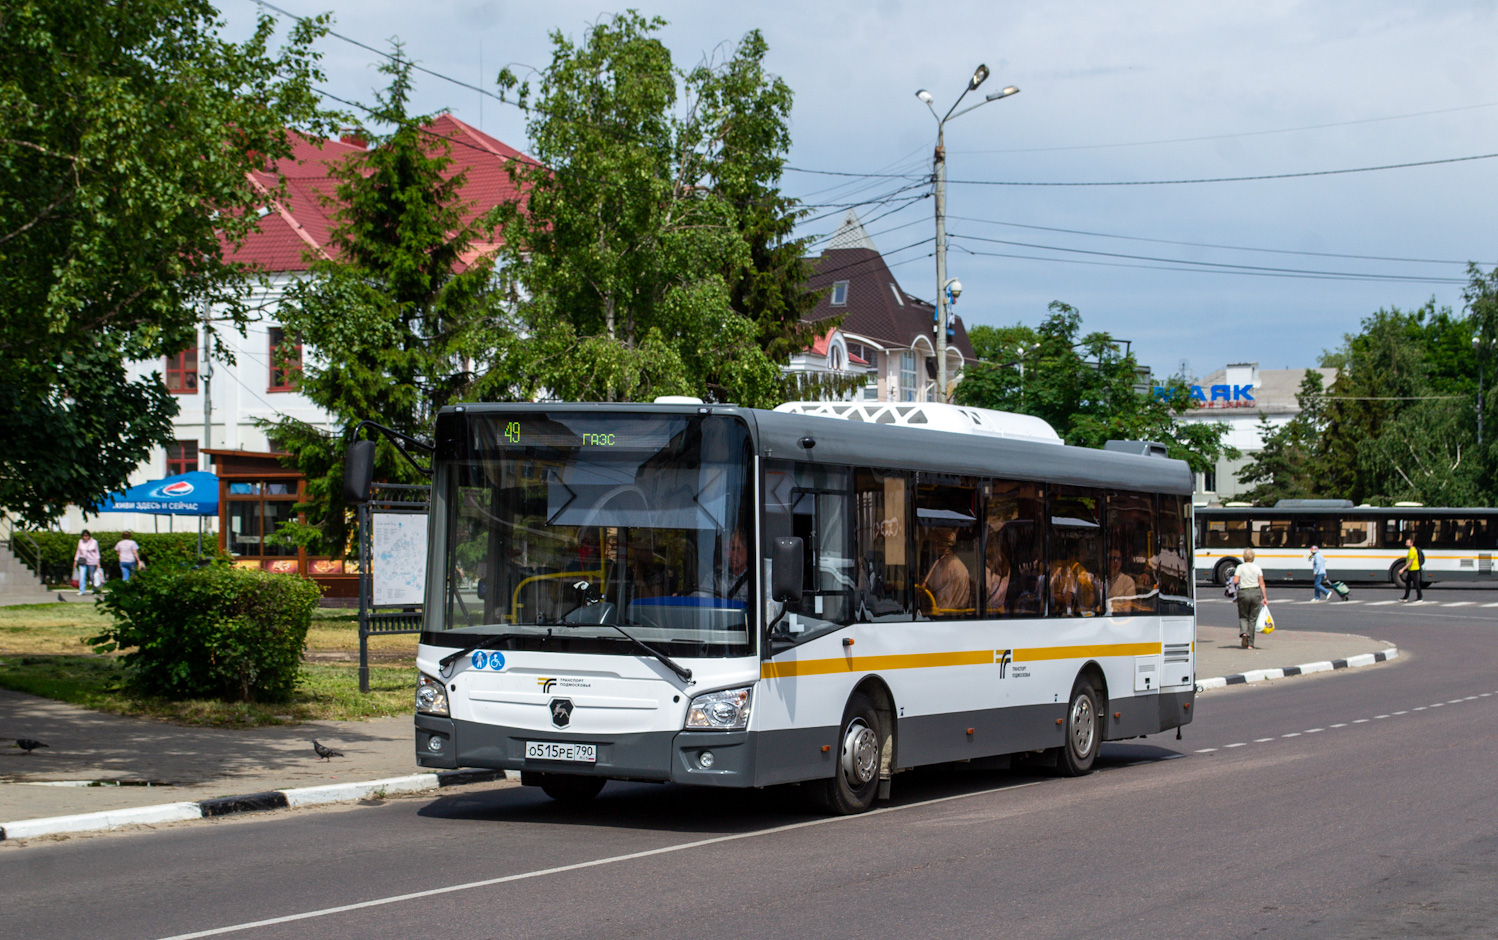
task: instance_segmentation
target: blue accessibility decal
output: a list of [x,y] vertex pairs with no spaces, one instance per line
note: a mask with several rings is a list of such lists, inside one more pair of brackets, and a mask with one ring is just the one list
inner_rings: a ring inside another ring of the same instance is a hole
[[488,659],[488,655],[483,651],[475,651],[471,660],[473,668],[482,670],[487,665]]
[[505,665],[505,658],[501,652],[496,651],[489,654],[489,666],[492,670],[499,671],[503,669]]

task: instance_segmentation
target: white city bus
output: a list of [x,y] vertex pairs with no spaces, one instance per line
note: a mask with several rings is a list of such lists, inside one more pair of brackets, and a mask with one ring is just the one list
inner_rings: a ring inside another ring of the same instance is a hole
[[1023,753],[1073,776],[1090,772],[1102,741],[1149,735],[1190,722],[1195,690],[1189,468],[1143,442],[1114,442],[1104,451],[1065,447],[1042,421],[944,405],[804,404],[767,412],[729,406],[674,404],[472,404],[443,409],[436,426],[429,572],[416,697],[417,756],[423,766],[503,768],[561,800],[591,799],[609,778],[741,788],[807,782],[839,814],[865,811],[899,771],[927,764],[1002,765]]
[[1348,500],[1281,500],[1272,508],[1242,507],[1196,508],[1195,577],[1224,585],[1242,558],[1243,548],[1254,547],[1256,562],[1270,580],[1311,581],[1310,545],[1317,545],[1327,564],[1328,580],[1403,582],[1400,572],[1407,555],[1405,539],[1411,536],[1425,555],[1423,582],[1493,579],[1493,557],[1498,548],[1498,508],[1377,507],[1355,506]]

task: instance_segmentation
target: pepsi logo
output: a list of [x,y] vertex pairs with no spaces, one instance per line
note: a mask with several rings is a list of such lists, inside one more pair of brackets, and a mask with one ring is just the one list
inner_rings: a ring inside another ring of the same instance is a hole
[[160,498],[179,497],[191,494],[194,490],[194,486],[186,480],[182,480],[153,489],[150,493],[151,497]]

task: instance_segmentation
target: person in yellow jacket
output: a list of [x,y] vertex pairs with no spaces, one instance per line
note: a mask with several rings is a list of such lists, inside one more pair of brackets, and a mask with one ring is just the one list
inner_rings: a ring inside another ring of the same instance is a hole
[[1423,600],[1423,592],[1421,584],[1421,551],[1415,546],[1413,537],[1407,537],[1405,543],[1407,550],[1406,558],[1402,568],[1405,590],[1401,601],[1408,601],[1411,587],[1416,591],[1416,601]]

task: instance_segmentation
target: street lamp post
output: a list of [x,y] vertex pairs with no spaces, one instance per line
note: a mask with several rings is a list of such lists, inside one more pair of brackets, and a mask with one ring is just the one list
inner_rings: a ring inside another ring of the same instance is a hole
[[944,116],[937,116],[931,94],[925,88],[916,92],[917,97],[929,107],[938,124],[938,137],[934,154],[935,217],[936,233],[937,314],[935,326],[939,400],[945,403],[948,399],[946,341],[949,307],[946,294],[948,280],[946,272],[946,166],[944,144],[944,128],[947,121],[989,103],[1018,93],[1018,87],[1010,86],[961,111],[955,111],[968,93],[978,88],[989,76],[989,68],[980,64],[973,74],[966,88]]

